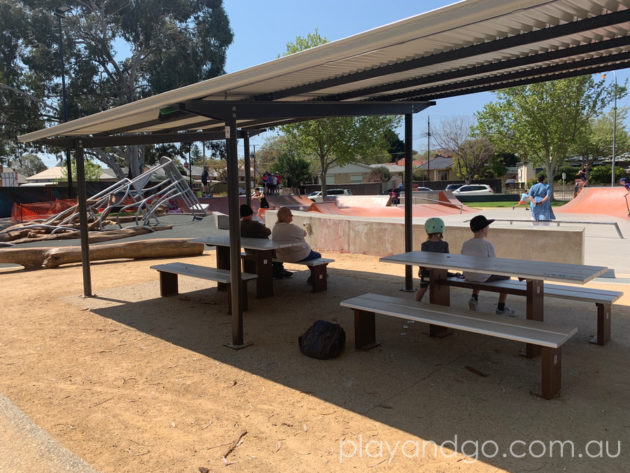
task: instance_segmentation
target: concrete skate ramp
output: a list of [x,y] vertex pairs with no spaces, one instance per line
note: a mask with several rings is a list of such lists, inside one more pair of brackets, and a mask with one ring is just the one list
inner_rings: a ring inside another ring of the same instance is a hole
[[600,187],[585,187],[580,192],[577,197],[561,207],[554,209],[554,213],[572,213],[595,214],[602,214],[609,215],[621,218],[628,218],[628,210],[625,197],[627,193],[624,187],[614,187],[610,188]]
[[[405,209],[403,205],[389,207],[385,205],[389,199],[387,196],[355,196],[351,197],[339,196],[336,200],[312,204],[308,211],[325,214],[370,217],[397,217],[404,218]],[[464,206],[456,199],[447,195],[452,193],[441,192],[432,199],[440,201],[428,204],[426,199],[421,199],[423,203],[417,203],[415,194],[412,209],[412,217],[426,217],[459,214],[461,209],[461,213],[474,213],[478,211]]]

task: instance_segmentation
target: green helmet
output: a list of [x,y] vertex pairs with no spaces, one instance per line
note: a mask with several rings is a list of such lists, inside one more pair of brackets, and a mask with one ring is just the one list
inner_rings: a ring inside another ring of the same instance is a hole
[[433,217],[426,220],[425,225],[425,229],[427,234],[444,233],[445,226],[443,220],[437,217]]

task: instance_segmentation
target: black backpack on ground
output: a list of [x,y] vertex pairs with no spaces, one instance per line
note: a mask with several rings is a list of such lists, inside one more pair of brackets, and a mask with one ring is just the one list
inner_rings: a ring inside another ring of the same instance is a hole
[[322,320],[318,320],[302,335],[298,339],[300,350],[304,355],[319,359],[328,359],[337,357],[343,352],[345,345],[345,332],[340,325]]

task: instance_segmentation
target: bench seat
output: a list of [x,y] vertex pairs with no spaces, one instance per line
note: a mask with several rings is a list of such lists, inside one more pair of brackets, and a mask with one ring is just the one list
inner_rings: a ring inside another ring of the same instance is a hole
[[[605,345],[610,340],[611,316],[612,304],[622,296],[622,292],[574,286],[544,283],[544,297],[552,297],[562,299],[594,303],[597,308],[597,335],[591,338],[591,342],[601,345]],[[455,277],[450,277],[437,283],[452,286],[498,292],[505,292],[509,294],[526,296],[526,281],[509,280],[486,282],[474,282]]]
[[559,392],[561,385],[561,346],[577,333],[577,328],[553,325],[538,321],[510,318],[494,314],[485,314],[446,306],[431,304],[422,304],[406,298],[395,297],[371,293],[369,293],[341,301],[340,306],[354,309],[355,334],[355,348],[366,349],[376,345],[375,332],[375,314],[401,318],[443,327],[526,343],[542,347],[542,369],[541,396],[547,399],[551,398]]
[[[286,264],[304,265],[310,268],[313,277],[312,284],[312,292],[319,292],[327,289],[327,264],[334,262],[334,259],[321,258],[311,259],[313,260],[294,262],[282,262]],[[281,262],[280,260],[274,259],[273,261]]]
[[[178,294],[178,275],[214,281],[228,286],[228,314],[231,313],[231,293],[229,286],[231,283],[231,272],[227,270],[201,266],[178,262],[169,263],[151,266],[150,268],[158,271],[160,275],[160,292],[162,297],[166,297],[173,296]],[[256,274],[241,272],[241,279],[243,286],[243,310],[247,310],[248,306],[247,289],[247,282],[258,277]]]

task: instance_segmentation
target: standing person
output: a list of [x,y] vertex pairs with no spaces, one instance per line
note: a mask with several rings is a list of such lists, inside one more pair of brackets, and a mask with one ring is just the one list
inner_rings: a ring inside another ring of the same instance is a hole
[[[291,242],[296,244],[290,247],[277,249],[276,254],[279,259],[285,262],[303,262],[315,259],[321,258],[321,253],[312,250],[310,246],[305,240],[307,233],[305,230],[292,223],[293,218],[291,210],[287,207],[281,207],[277,213],[277,221],[273,228],[271,236],[272,240],[280,242]],[[306,282],[311,284],[313,280],[313,272],[311,267],[311,274]]]
[[[427,240],[421,244],[421,251],[443,253],[449,253],[449,246],[447,242],[443,240],[443,235],[445,227],[443,220],[436,217],[426,219],[425,226],[425,230],[428,236]],[[419,275],[421,278],[420,286],[416,294],[416,300],[421,301],[429,285],[428,276],[429,278],[429,270],[424,268],[420,267],[419,271]]]
[[[486,239],[489,231],[489,225],[495,220],[489,219],[482,215],[479,215],[470,220],[470,228],[474,235],[472,239],[467,240],[462,247],[461,254],[467,255],[493,258],[497,256],[493,244]],[[494,281],[509,280],[510,276],[503,276],[464,271],[464,278],[469,281],[474,282],[489,282]],[[505,305],[507,294],[502,292],[499,297],[496,313],[497,315],[515,316],[514,310]],[[469,303],[469,309],[476,311],[478,304],[478,298],[479,290],[473,290]]]
[[546,178],[544,174],[541,174],[538,178],[538,183],[531,187],[529,193],[530,207],[532,220],[537,221],[541,221],[555,220],[556,218],[551,206],[552,188],[544,182]]
[[[245,203],[240,206],[240,215],[241,219],[240,230],[241,237],[258,238],[263,238],[267,239],[271,233],[271,230],[261,223],[253,219],[253,211],[251,207]],[[294,273],[285,270],[282,262],[272,262],[272,274],[275,279],[290,278]]]
[[204,197],[208,196],[209,192],[208,178],[209,176],[208,166],[204,166],[203,169],[201,176],[202,188],[202,197]]

